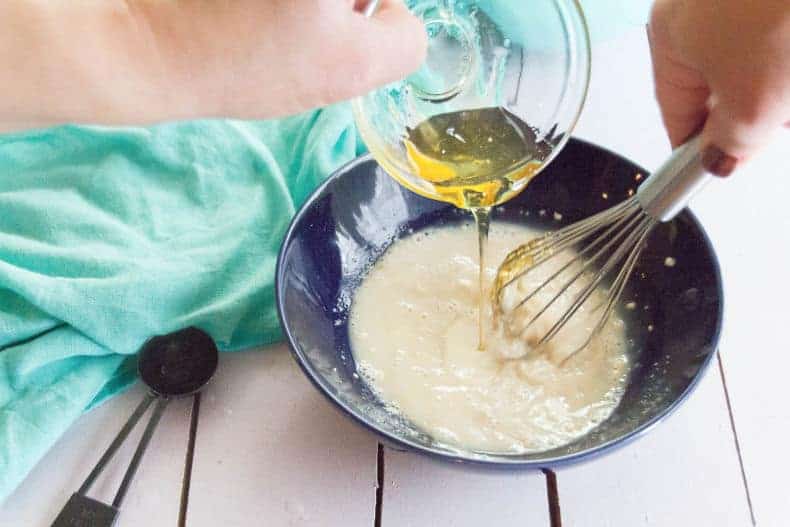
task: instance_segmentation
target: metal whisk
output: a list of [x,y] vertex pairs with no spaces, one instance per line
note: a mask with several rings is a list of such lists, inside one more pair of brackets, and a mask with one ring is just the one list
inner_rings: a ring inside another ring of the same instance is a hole
[[[645,180],[633,197],[598,214],[532,240],[511,252],[500,266],[492,290],[494,309],[510,336],[524,336],[538,352],[557,336],[570,320],[584,311],[586,319],[584,323],[575,325],[574,333],[584,332],[582,338],[575,336],[572,350],[564,350],[562,362],[566,361],[584,348],[605,325],[625,287],[647,238],[656,224],[671,220],[682,210],[691,198],[711,177],[701,165],[700,140],[697,136],[678,148],[658,170]],[[543,266],[548,261],[555,261],[557,267]]]

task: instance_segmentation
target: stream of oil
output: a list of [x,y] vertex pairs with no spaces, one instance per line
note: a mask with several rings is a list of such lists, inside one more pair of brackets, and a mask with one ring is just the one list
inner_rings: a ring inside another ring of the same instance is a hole
[[[506,109],[497,106],[435,115],[408,131],[404,144],[415,175],[433,188],[433,197],[471,211],[478,229],[479,256],[479,349],[485,349],[485,256],[490,220],[491,208],[516,196],[537,173],[553,149],[553,145],[545,140],[538,140],[535,130]],[[404,185],[424,195],[426,189],[418,189],[401,180]]]

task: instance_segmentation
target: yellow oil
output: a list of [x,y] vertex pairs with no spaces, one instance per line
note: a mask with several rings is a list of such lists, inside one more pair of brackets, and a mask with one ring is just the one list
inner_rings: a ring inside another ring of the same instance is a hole
[[[551,151],[551,144],[537,141],[533,129],[507,110],[499,107],[492,107],[435,115],[409,130],[404,142],[413,174],[431,185],[435,199],[449,202],[461,208],[470,209],[493,206],[508,200],[524,188],[530,179],[536,174]],[[425,190],[416,188],[406,180],[401,183],[425,196]]]
[[540,250],[540,246],[544,243],[543,237],[538,237],[518,247],[509,253],[498,269],[497,274],[491,288],[491,297],[494,308],[493,312],[495,317],[499,316],[502,312],[502,295],[504,288],[520,277],[525,269],[530,268],[538,259],[542,259],[548,255],[547,249]]

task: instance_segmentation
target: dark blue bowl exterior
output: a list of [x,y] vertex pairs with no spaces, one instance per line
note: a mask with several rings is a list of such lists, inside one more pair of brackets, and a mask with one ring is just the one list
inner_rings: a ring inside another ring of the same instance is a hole
[[[633,366],[626,393],[614,414],[589,434],[572,443],[550,451],[520,455],[491,455],[457,450],[434,443],[431,438],[387,411],[357,375],[348,339],[347,317],[354,291],[369,267],[398,236],[427,227],[470,220],[466,214],[449,205],[423,198],[396,184],[368,155],[343,166],[313,193],[294,219],[286,235],[277,263],[276,288],[279,317],[294,356],[309,379],[342,411],[398,449],[413,450],[445,460],[491,467],[545,468],[594,457],[631,442],[670,414],[689,395],[714,357],[722,323],[723,303],[720,269],[713,249],[698,220],[687,209],[672,222],[660,225],[649,238],[623,301],[637,302],[628,325]],[[517,197],[495,211],[494,220],[516,222],[535,227],[552,228],[581,219],[626,198],[648,172],[609,150],[572,138],[561,154]],[[675,266],[664,265],[667,257],[675,258]]]

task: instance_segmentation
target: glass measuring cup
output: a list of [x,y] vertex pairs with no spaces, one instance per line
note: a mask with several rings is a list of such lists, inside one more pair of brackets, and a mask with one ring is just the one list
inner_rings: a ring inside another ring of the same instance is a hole
[[408,7],[424,21],[429,40],[428,57],[420,70],[406,79],[374,91],[353,101],[354,116],[361,136],[378,163],[399,182],[418,194],[472,210],[500,204],[519,192],[562,149],[578,118],[586,95],[590,73],[590,46],[586,23],[579,3],[575,0],[407,0]]

